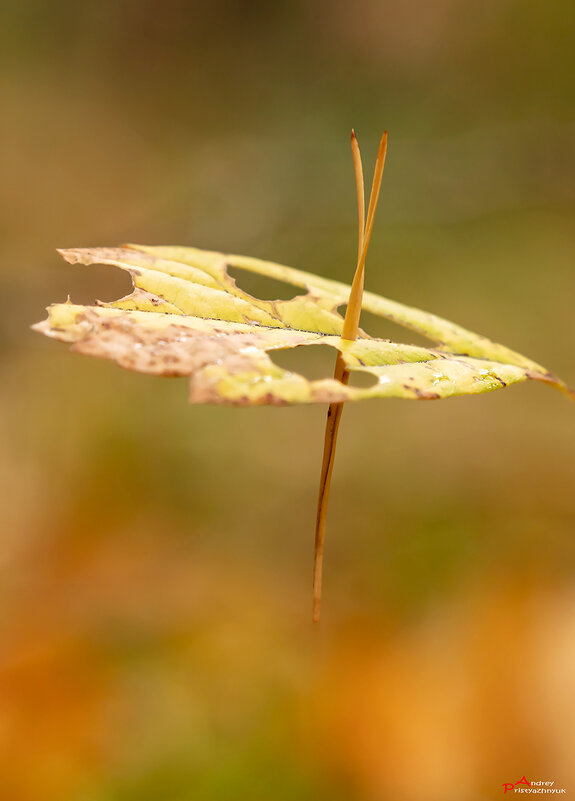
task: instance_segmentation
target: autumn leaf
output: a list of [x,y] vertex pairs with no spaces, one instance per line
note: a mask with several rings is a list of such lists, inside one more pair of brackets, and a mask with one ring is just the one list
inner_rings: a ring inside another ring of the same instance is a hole
[[[353,130],[351,141],[358,206],[358,260],[352,286],[267,261],[192,248],[130,245],[118,248],[60,250],[66,261],[87,265],[99,263],[120,267],[130,273],[134,292],[115,302],[84,306],[67,303],[50,306],[48,320],[33,326],[42,333],[73,344],[74,351],[113,360],[131,370],[167,376],[190,376],[190,400],[195,403],[223,403],[239,405],[329,403],[316,517],[313,592],[313,621],[319,622],[326,515],[338,430],[344,402],[371,398],[392,397],[425,400],[486,392],[529,379],[546,382],[575,398],[573,391],[543,367],[508,348],[432,314],[364,291],[365,264],[379,196],[387,150],[387,132],[381,137],[366,215],[363,170],[357,139]],[[336,355],[334,377],[313,381],[277,365],[270,356],[275,351],[313,344],[332,346]],[[362,308],[427,337],[436,346],[427,348],[375,338],[358,328]],[[228,273],[230,267],[266,276],[292,285],[301,291],[290,300],[263,301],[242,290]],[[367,388],[348,386],[351,374],[364,373],[373,378],[373,385]],[[337,310],[346,304],[347,310],[344,318]]]
[[[50,305],[48,319],[34,326],[35,330],[73,345],[73,351],[110,359],[131,370],[165,376],[190,376],[190,402],[244,405],[342,402],[381,397],[396,397],[423,400],[486,392],[529,379],[542,381],[569,393],[564,383],[532,360],[437,316],[365,291],[362,308],[428,337],[436,346],[428,348],[377,339],[360,330],[356,341],[341,340],[343,320],[337,309],[348,302],[350,289],[348,285],[267,261],[192,248],[130,245],[126,247],[60,250],[70,264],[105,264],[121,268],[131,274],[134,290],[130,295],[115,302],[83,306],[69,302]],[[334,379],[310,380],[273,363],[273,351],[309,345],[326,345],[340,352],[348,370],[373,375],[375,384],[366,388],[347,386]],[[228,266],[287,282],[302,291],[290,300],[263,301],[242,290],[228,273]]]

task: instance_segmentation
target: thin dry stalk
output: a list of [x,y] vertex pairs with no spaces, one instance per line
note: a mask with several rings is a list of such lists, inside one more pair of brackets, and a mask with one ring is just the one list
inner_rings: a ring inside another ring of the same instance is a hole
[[[365,262],[372,231],[381,185],[387,147],[387,131],[381,138],[373,177],[366,223],[363,172],[358,142],[353,130],[351,140],[357,196],[359,230],[358,239],[358,261],[351,289],[342,331],[342,339],[352,341],[357,338],[363,293]],[[313,586],[313,620],[316,624],[320,618],[326,515],[339,426],[344,403],[332,403],[328,408],[316,519]],[[349,373],[340,352],[338,352],[334,374],[334,378],[344,384],[349,382]]]

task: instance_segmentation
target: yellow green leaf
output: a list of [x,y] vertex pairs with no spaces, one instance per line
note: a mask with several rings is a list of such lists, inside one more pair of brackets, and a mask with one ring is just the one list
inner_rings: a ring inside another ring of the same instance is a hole
[[[348,301],[350,286],[268,261],[191,248],[131,246],[60,251],[67,261],[87,265],[98,263],[120,267],[131,275],[134,289],[130,295],[112,303],[86,306],[66,302],[50,306],[47,319],[33,327],[41,333],[73,344],[73,351],[110,359],[131,370],[167,376],[190,376],[190,401],[244,405],[342,402],[381,397],[432,399],[485,392],[529,379],[542,381],[572,395],[564,383],[528,358],[435,315],[365,291],[361,307],[429,338],[433,345],[428,348],[374,338],[362,330],[354,342],[341,339],[343,320],[337,309]],[[366,373],[373,377],[374,385],[363,389],[345,385],[334,379],[311,380],[274,364],[273,351],[309,345],[326,345],[341,353],[348,371]],[[240,288],[227,271],[230,266],[293,284],[298,294],[290,300],[265,301],[254,297]]]

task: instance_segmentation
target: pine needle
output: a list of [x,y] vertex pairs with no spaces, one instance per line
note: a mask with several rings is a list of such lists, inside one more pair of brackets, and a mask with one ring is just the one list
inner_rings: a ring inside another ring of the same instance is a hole
[[[358,142],[353,130],[351,140],[357,196],[359,229],[358,240],[358,261],[351,289],[342,331],[342,339],[352,341],[357,338],[363,293],[365,261],[370,240],[380,191],[387,147],[387,131],[381,138],[373,177],[366,223],[363,172]],[[313,622],[319,622],[321,603],[326,514],[339,425],[344,403],[332,403],[328,408],[316,519],[313,588]],[[349,380],[349,373],[340,352],[338,352],[334,374],[335,379],[346,385]]]

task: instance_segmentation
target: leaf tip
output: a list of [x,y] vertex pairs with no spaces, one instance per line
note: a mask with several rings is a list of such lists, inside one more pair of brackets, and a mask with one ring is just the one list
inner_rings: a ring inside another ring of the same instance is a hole
[[70,264],[76,264],[80,262],[80,258],[76,249],[64,249],[56,248],[57,252]]

